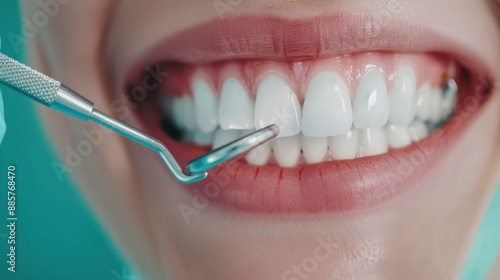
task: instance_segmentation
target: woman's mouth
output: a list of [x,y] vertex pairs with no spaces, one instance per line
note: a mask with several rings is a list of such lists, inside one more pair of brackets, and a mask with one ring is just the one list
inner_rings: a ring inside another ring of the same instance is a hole
[[[137,84],[155,84],[149,73],[133,70],[126,81],[129,99],[137,104],[137,117],[143,129],[165,143],[182,165],[211,149],[219,147],[255,130],[276,123],[280,128],[280,135],[269,143],[256,148],[244,158],[213,171],[208,179],[185,189],[194,193],[193,202],[211,200],[224,207],[253,212],[290,213],[352,210],[381,203],[416,184],[452,150],[473,115],[485,102],[491,90],[487,76],[468,62],[466,55],[443,51],[450,45],[440,44],[407,46],[399,52],[390,42],[379,42],[369,48],[348,48],[332,51],[324,43],[329,29],[336,25],[360,24],[344,18],[313,20],[306,22],[316,27],[313,39],[306,29],[298,28],[293,33],[288,26],[301,26],[296,23],[247,30],[244,35],[227,32],[228,26],[246,26],[263,20],[249,18],[225,22],[205,25],[195,31],[185,32],[168,42],[178,44],[181,39],[193,43],[192,36],[214,32],[224,35],[224,40],[207,35],[203,49],[191,49],[192,55],[186,54],[184,48],[163,57],[156,54],[161,47],[156,48],[139,66],[152,65],[166,74],[157,86],[149,87],[146,101],[137,102]],[[243,48],[223,52],[220,44],[230,41],[233,46],[254,46],[255,36],[267,37],[268,33],[274,34],[274,49],[253,53]],[[311,40],[309,44],[318,48],[299,49],[303,39],[292,40],[302,34]],[[412,37],[400,31],[394,38]],[[200,53],[207,53],[202,59],[196,58]],[[351,36],[362,36],[354,30]],[[343,39],[333,36],[330,41]],[[349,26],[353,30],[360,26]]]
[[434,55],[423,55],[364,53],[328,59],[287,62],[254,61],[246,62],[240,61],[220,62],[202,66],[184,65],[169,70],[170,74],[158,91],[160,101],[164,120],[163,128],[167,135],[182,142],[215,149],[254,131],[275,123],[281,128],[278,138],[256,149],[246,157],[246,163],[257,166],[274,166],[286,168],[335,160],[349,160],[388,153],[389,149],[403,148],[428,136],[431,131],[439,127],[453,113],[457,100],[457,86],[447,87],[449,83],[454,83],[456,65],[445,57]]

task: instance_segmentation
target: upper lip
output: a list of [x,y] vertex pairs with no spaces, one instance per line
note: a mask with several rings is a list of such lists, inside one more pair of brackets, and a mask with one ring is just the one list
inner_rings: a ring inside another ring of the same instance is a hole
[[309,59],[338,56],[346,54],[367,51],[428,52],[441,52],[453,57],[473,73],[485,76],[493,71],[492,65],[475,51],[455,40],[448,34],[418,22],[368,14],[339,14],[314,17],[297,20],[285,19],[273,16],[245,16],[226,19],[222,21],[218,19],[207,22],[159,39],[149,47],[128,57],[111,56],[110,71],[116,92],[124,92],[128,82],[141,75],[147,66],[161,62],[202,63],[221,60],[251,58],[274,60]]
[[[141,75],[147,66],[160,62],[171,61],[187,63],[201,63],[220,60],[244,58],[255,58],[273,60],[310,59],[365,51],[430,52],[441,52],[449,55],[458,61],[471,72],[486,77],[492,68],[480,55],[437,31],[426,27],[418,23],[364,14],[356,15],[341,14],[315,17],[297,20],[284,19],[272,16],[260,17],[248,16],[208,22],[162,39],[144,52],[126,59],[114,58],[111,64],[116,91],[123,93],[130,82]],[[276,191],[266,188],[258,188],[265,192],[257,199],[253,193],[240,194],[239,199],[248,199],[251,205],[245,204],[235,205],[234,201],[225,204],[249,210],[278,211],[312,211],[353,208],[370,205],[385,200],[416,181],[416,176],[420,176],[430,169],[447,149],[449,143],[436,145],[430,140],[424,140],[421,145],[413,145],[406,149],[382,156],[357,160],[351,164],[339,162],[326,163],[337,169],[331,174],[324,174],[324,168],[312,168],[304,167],[289,172],[281,170],[276,178],[261,178],[262,174],[241,166],[237,167],[232,174],[222,174],[229,177],[229,186],[236,182],[243,185],[254,184],[259,180],[267,185],[280,185]],[[432,160],[427,160],[423,166],[414,166],[410,176],[405,177],[404,182],[387,182],[388,178],[376,176],[400,166],[406,154],[420,152],[429,144],[433,147]],[[151,132],[168,145],[178,145],[157,132]],[[453,130],[445,127],[442,134],[448,138],[455,138],[456,133],[451,137]],[[221,169],[211,174],[218,176],[228,170]],[[242,173],[245,178],[253,176],[253,180],[242,179]],[[285,184],[290,188],[281,193]],[[246,188],[239,186],[233,193]],[[336,205],[330,205],[332,199],[336,199]],[[180,160],[187,160],[185,155],[181,155]],[[287,200],[284,205],[281,197]],[[285,178],[284,171],[290,178]],[[334,183],[335,187],[326,185]],[[224,201],[224,197],[217,198]]]

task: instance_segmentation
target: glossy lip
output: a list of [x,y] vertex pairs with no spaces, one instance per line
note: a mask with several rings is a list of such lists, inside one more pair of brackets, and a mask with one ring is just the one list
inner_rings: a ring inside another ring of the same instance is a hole
[[310,59],[339,56],[351,53],[367,51],[432,52],[444,53],[454,58],[473,72],[484,77],[493,72],[492,66],[472,50],[450,38],[445,34],[413,21],[361,13],[356,15],[347,14],[327,15],[297,20],[287,19],[271,16],[245,16],[226,19],[222,21],[217,19],[191,28],[159,40],[152,46],[143,52],[124,58],[112,56],[110,73],[116,92],[125,92],[128,83],[139,77],[147,66],[164,61],[172,61],[186,63],[204,63],[221,60],[252,58],[275,60]]
[[[337,15],[316,17],[304,20],[286,20],[273,17],[245,17],[214,21],[191,29],[165,39],[150,50],[131,67],[119,67],[115,73],[121,92],[140,75],[147,66],[162,61],[176,61],[190,63],[199,63],[225,59],[248,58],[270,59],[275,60],[315,58],[365,51],[380,51],[443,52],[453,57],[479,77],[487,77],[486,63],[481,63],[478,56],[441,35],[410,22],[370,16],[365,14],[356,16]],[[277,213],[313,213],[325,211],[342,211],[372,206],[384,202],[416,184],[421,177],[447,154],[470,122],[471,118],[461,119],[460,124],[454,121],[459,117],[454,117],[450,122],[433,135],[420,142],[402,150],[396,150],[384,155],[347,161],[336,161],[288,169],[273,167],[256,167],[240,162],[231,163],[210,173],[209,178],[189,188],[194,194],[194,199],[208,198],[223,207],[252,212]],[[140,127],[163,142],[174,152],[174,156],[184,165],[191,159],[200,155],[205,151],[171,140],[159,129],[160,125],[151,114],[141,114]],[[469,81],[470,90],[478,95],[478,100],[485,102],[484,92],[475,88],[488,88],[485,81]],[[463,112],[459,109],[456,116]],[[365,41],[358,38],[370,38]]]

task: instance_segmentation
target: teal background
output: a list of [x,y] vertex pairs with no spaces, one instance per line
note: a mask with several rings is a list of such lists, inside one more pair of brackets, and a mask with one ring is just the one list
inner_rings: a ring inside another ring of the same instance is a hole
[[[68,181],[60,183],[56,177],[50,165],[56,158],[44,134],[34,109],[33,103],[6,88],[2,88],[5,104],[7,128],[7,133],[0,150],[0,186],[6,186],[7,180],[6,176],[7,166],[11,164],[16,165],[17,179],[17,214],[19,218],[17,230],[17,270],[16,274],[6,273],[6,254],[7,250],[6,227],[2,225],[6,220],[7,191],[5,187],[0,188],[0,279],[40,280],[77,280],[81,279],[126,280],[134,277],[128,277],[128,268],[79,195],[73,183]],[[460,279],[467,280],[483,279],[487,274],[500,248],[500,191],[497,191],[472,248]],[[2,52],[21,61],[26,60],[22,53],[15,53],[7,39],[7,33],[21,34],[18,5],[16,1],[3,1],[0,5],[0,35],[2,39]]]
[[[59,280],[91,280],[126,280],[126,266],[82,199],[73,183],[69,181],[59,182],[50,165],[56,158],[43,132],[34,108],[34,103],[2,86],[6,114],[7,132],[0,150],[0,279],[5,280]],[[17,232],[16,273],[7,272],[7,241],[6,237],[7,199],[7,166],[11,164],[16,166],[17,180]],[[2,52],[21,61],[26,60],[21,52],[15,53],[6,35],[10,32],[22,35],[19,24],[20,18],[17,1],[8,1],[2,0],[0,4],[0,35],[2,39]]]

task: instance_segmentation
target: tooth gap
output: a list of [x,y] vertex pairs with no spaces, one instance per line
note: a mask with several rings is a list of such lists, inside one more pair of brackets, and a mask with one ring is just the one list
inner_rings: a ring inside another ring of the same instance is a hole
[[168,135],[175,140],[179,141],[183,139],[184,138],[183,135],[184,135],[183,131],[176,126],[171,119],[165,118],[163,118],[161,122],[161,126],[164,132]]

